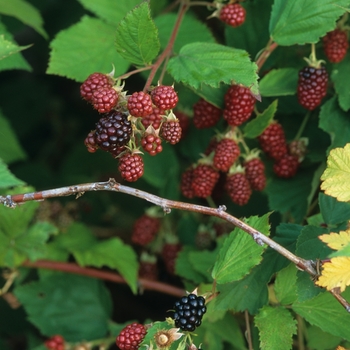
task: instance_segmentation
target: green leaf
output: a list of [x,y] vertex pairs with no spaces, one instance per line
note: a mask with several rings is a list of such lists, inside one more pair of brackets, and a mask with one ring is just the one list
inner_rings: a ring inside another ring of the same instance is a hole
[[258,114],[256,118],[246,124],[244,128],[244,137],[249,138],[255,138],[257,137],[266,129],[270,122],[273,118],[277,110],[278,100],[274,100],[261,114]]
[[288,350],[292,349],[293,337],[297,330],[296,321],[288,310],[282,307],[278,307],[264,306],[260,311],[258,315],[255,316],[255,323],[259,330],[260,345],[260,349],[265,350],[271,349]]
[[[238,228],[236,228],[226,239],[222,247],[219,252],[218,257],[212,272],[212,276],[218,284],[226,283],[242,279],[254,266],[260,263],[261,259],[261,255],[265,248],[256,243],[253,238],[244,231]],[[270,227],[268,222],[269,213],[261,217],[253,216],[246,220],[247,224],[264,234],[268,236]]]
[[259,96],[259,90],[257,80],[257,65],[251,61],[247,52],[243,50],[230,48],[223,45],[212,43],[197,42],[183,46],[180,51],[178,56],[171,58],[168,63],[167,69],[176,81],[180,81],[197,89],[203,84],[215,87],[218,87],[221,82],[228,84],[236,83],[249,87],[254,95]]
[[259,83],[260,90],[261,96],[267,97],[270,96],[280,96],[293,95],[297,92],[298,73],[298,69],[294,68],[283,68],[279,69],[273,69],[263,77]]
[[88,250],[82,251],[81,250],[73,252],[74,256],[79,264],[82,266],[90,266],[101,267],[106,266],[117,270],[127,282],[134,293],[137,293],[137,283],[138,263],[136,254],[131,247],[123,243],[121,239],[117,238],[112,238],[98,243]]
[[338,6],[348,6],[348,0],[319,0],[316,2],[313,0],[296,0],[292,1],[286,0],[279,0],[274,3],[272,10],[269,29],[273,40],[280,45],[284,46],[288,46],[296,44],[317,43],[320,37],[322,37],[328,32],[335,28],[335,24],[338,19],[345,11]]
[[143,2],[141,5],[130,11],[118,25],[116,35],[116,49],[124,59],[136,65],[141,66],[150,64],[157,55],[159,51],[160,47],[157,28],[151,17],[150,10],[148,2]]
[[111,304],[109,292],[101,281],[92,278],[67,274],[57,273],[48,277],[41,281],[35,282],[20,286],[15,289],[15,294],[25,309],[27,313],[29,321],[37,327],[43,335],[50,336],[57,334],[62,335],[66,341],[71,342],[85,341],[106,337],[108,329],[108,320],[110,316]]
[[0,0],[0,13],[6,15],[11,16],[16,18],[25,24],[31,27],[44,37],[47,40],[48,36],[43,27],[43,20],[39,12],[34,6],[27,2],[22,0],[10,0],[12,1],[4,0]]
[[196,94],[215,106],[222,109],[224,108],[224,96],[227,91],[229,87],[228,86],[224,84],[220,84],[220,86],[218,87],[214,87],[203,84],[198,88],[200,89],[193,89],[193,90]]
[[82,6],[110,24],[114,25],[122,20],[126,13],[132,10],[136,6],[142,2],[142,0],[129,0],[125,1],[105,0],[101,0],[97,1],[93,0],[78,0]]
[[[312,325],[318,326],[320,328],[324,331],[333,335],[338,336],[350,341],[349,325],[350,323],[350,315],[330,293],[326,292],[321,294],[310,300],[302,302],[295,302],[292,306],[293,310],[301,316]],[[342,295],[346,300],[350,300],[350,290],[348,287]]]
[[[336,97],[335,96],[329,100],[322,105],[319,117],[319,127],[330,135],[332,141],[331,145],[328,149],[328,151],[334,148],[339,147],[343,147],[349,142],[350,126],[350,120],[348,114],[339,108]],[[328,116],[332,116],[331,118]]]
[[18,46],[10,41],[9,41],[4,38],[4,35],[0,35],[0,60],[19,52],[26,49],[30,47],[32,45],[22,46]]
[[321,293],[325,292],[325,289],[322,288],[315,285],[310,276],[310,275],[303,271],[298,271],[297,274],[297,279],[296,283],[297,291],[297,300],[300,302],[308,300],[313,298]]
[[91,73],[96,72],[106,73],[111,71],[114,65],[116,75],[123,74],[127,69],[129,65],[115,50],[113,43],[113,39],[115,35],[115,27],[106,23],[99,19],[84,16],[80,22],[65,30],[60,31],[55,38],[50,44],[51,51],[49,65],[47,71],[48,74],[54,74],[70,78],[80,82],[84,81]]
[[344,202],[340,202],[335,198],[327,195],[323,193],[319,193],[319,203],[320,209],[324,222],[329,225],[335,225],[350,220],[350,203]]
[[[195,42],[199,42],[214,43],[215,40],[211,32],[207,26],[192,15],[187,13],[183,18],[174,44],[173,51],[174,53],[178,53],[183,46]],[[176,20],[178,16],[174,13],[167,13],[159,16],[155,19],[155,23],[159,30],[159,37],[160,43],[162,48],[165,48],[167,45],[173,29]],[[191,33],[191,35],[187,34]]]
[[347,55],[340,63],[334,66],[331,77],[334,84],[335,89],[338,95],[338,99],[340,107],[345,111],[348,111],[350,108],[350,79],[347,78],[350,76],[350,55]]
[[26,159],[26,155],[19,142],[16,135],[7,119],[2,115],[0,110],[0,128],[1,132],[0,145],[0,158],[2,158],[4,162],[8,164],[15,161],[22,160]]
[[215,250],[211,251],[192,251],[189,255],[189,260],[195,270],[205,276],[207,280],[212,281],[211,276],[211,271],[216,260],[219,249],[219,245]]
[[297,270],[294,264],[291,264],[277,273],[274,288],[277,300],[283,305],[288,305],[294,302],[297,298],[296,291],[296,274]]
[[327,332],[322,331],[319,327],[313,326],[311,326],[307,328],[307,336],[306,336],[308,348],[312,349],[323,350],[334,349],[339,345],[342,340],[339,336],[335,336]]
[[24,185],[24,182],[16,178],[8,169],[7,165],[0,159],[0,189],[4,188],[8,188],[10,187]]

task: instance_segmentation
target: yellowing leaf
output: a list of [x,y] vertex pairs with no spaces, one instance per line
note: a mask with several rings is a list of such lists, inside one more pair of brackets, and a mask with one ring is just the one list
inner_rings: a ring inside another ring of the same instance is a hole
[[334,233],[326,234],[319,236],[319,239],[325,243],[331,248],[335,250],[340,250],[342,249],[349,244],[350,244],[350,230],[346,231],[341,231],[338,233]]
[[336,350],[347,350],[345,348],[341,346],[337,346]]
[[345,290],[346,286],[350,285],[350,257],[336,257],[331,259],[331,261],[323,264],[322,268],[322,273],[317,282],[315,283],[319,286],[324,287],[328,290],[339,287],[342,293]]
[[336,148],[330,151],[327,161],[327,167],[321,177],[322,182],[321,189],[325,191],[325,193],[331,196],[335,197],[340,201],[350,201],[350,143],[347,143],[344,148]]

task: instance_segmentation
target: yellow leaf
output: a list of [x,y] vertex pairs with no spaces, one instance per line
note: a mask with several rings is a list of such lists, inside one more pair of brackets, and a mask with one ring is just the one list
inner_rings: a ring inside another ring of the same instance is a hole
[[321,275],[316,282],[317,285],[324,287],[328,290],[339,287],[342,293],[345,290],[346,286],[350,285],[350,257],[335,257],[330,260],[330,262],[324,263],[322,266],[322,270]]
[[350,230],[346,230],[348,231],[341,231],[338,233],[322,234],[324,235],[319,236],[319,239],[325,243],[331,248],[335,250],[340,250],[342,249],[349,244],[350,244]]
[[330,153],[327,159],[327,166],[324,172],[321,177],[322,182],[321,189],[325,191],[326,194],[335,197],[340,201],[350,201],[350,143],[347,143],[344,148],[336,148],[330,151]]

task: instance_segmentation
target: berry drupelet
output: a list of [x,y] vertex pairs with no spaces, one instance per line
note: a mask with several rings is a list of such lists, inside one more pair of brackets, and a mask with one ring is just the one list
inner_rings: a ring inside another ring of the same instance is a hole
[[141,343],[146,335],[147,331],[145,326],[141,324],[136,323],[132,323],[124,328],[123,329],[120,333],[116,339],[116,344],[120,350],[138,350]]

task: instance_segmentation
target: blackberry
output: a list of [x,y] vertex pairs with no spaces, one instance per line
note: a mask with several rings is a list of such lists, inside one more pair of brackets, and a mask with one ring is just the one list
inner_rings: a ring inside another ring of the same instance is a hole
[[187,296],[183,296],[180,300],[175,302],[174,307],[174,316],[175,326],[179,328],[184,331],[193,332],[197,327],[201,325],[202,318],[206,311],[205,300],[202,296],[198,296],[194,294],[190,294]]
[[114,154],[116,150],[123,146],[127,144],[131,137],[132,129],[131,122],[128,120],[127,115],[116,111],[114,111],[107,114],[99,120],[96,124],[95,141],[99,148],[103,150]]

